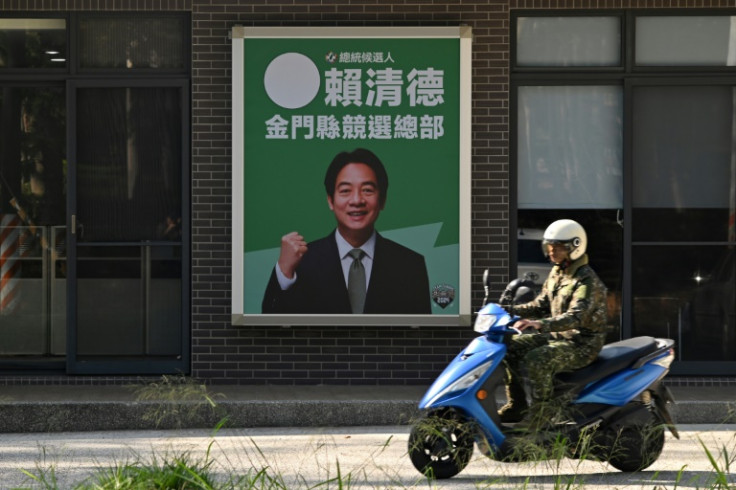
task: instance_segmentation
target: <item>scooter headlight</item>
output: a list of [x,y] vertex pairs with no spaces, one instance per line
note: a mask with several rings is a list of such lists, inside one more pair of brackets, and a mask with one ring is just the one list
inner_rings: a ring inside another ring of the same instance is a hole
[[496,321],[497,317],[496,315],[478,314],[474,326],[474,331],[481,333],[487,332],[490,328]]
[[482,365],[472,370],[463,376],[458,380],[437,394],[428,404],[430,406],[438,400],[451,393],[463,391],[472,386],[490,369],[494,362],[487,362]]

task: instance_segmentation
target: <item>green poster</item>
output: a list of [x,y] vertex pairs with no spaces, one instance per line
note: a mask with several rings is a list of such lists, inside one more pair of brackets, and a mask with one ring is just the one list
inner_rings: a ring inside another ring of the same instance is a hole
[[[233,220],[240,220],[234,243],[242,254],[242,290],[242,315],[306,315],[310,318],[350,315],[387,317],[395,323],[404,317],[456,316],[460,315],[461,275],[461,145],[463,141],[461,94],[461,37],[402,36],[398,30],[383,29],[380,36],[361,35],[364,30],[340,30],[351,35],[331,36],[326,28],[300,37],[244,35],[241,48],[234,51],[242,67],[242,82],[234,83],[234,123]],[[359,265],[366,290],[355,293],[350,282],[352,259],[347,257],[345,247],[364,249]]]

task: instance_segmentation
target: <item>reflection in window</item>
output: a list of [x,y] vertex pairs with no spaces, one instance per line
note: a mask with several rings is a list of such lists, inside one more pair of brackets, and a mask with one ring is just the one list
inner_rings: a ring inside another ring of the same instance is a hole
[[78,121],[77,125],[78,153],[78,220],[84,227],[78,239],[83,242],[98,241],[179,241],[181,237],[181,182],[182,156],[180,91],[175,88],[108,88],[104,89],[83,89],[78,92]]
[[619,17],[518,17],[517,22],[516,62],[517,66],[556,67],[575,66],[579,67],[598,66],[621,66],[621,33]]
[[80,19],[79,43],[80,47],[80,68],[141,69],[173,69],[182,70],[187,68],[188,38],[188,27],[183,17],[158,17],[118,16],[90,17]]
[[677,341],[678,359],[682,361],[736,361],[736,273],[735,248],[730,246],[640,246],[634,248],[632,278],[633,302],[633,334],[670,337]]
[[144,246],[89,247],[81,245],[78,249],[78,290],[78,334],[77,353],[81,356],[123,356],[134,357],[157,356],[176,356],[180,353],[181,337],[181,305],[182,281],[181,248],[177,246]]
[[[590,264],[608,289],[607,306],[607,318],[609,341],[620,340],[621,331],[621,303],[623,260],[623,229],[620,223],[618,210],[602,209],[595,209],[578,210],[562,207],[551,209],[519,209],[518,214],[518,230],[531,236],[542,233],[550,223],[559,219],[573,219],[585,228],[588,239],[587,252],[589,256]],[[517,271],[534,271],[540,276],[535,281],[540,287],[552,267],[542,253],[541,239],[528,241],[517,236],[517,245],[519,249],[517,253]],[[532,247],[525,249],[532,242]]]
[[608,288],[608,321],[611,328],[610,340],[618,340],[621,325],[622,255],[623,230],[619,223],[619,211],[623,205],[622,150],[623,140],[622,133],[623,94],[621,87],[603,86],[521,86],[518,93],[518,130],[517,151],[518,173],[517,271],[535,272],[539,285],[544,281],[549,270],[539,246],[532,246],[532,255],[526,254],[524,248],[530,237],[541,234],[552,221],[564,218],[574,219],[584,227],[588,235],[591,265]]
[[18,18],[0,18],[0,69],[15,68],[65,68],[67,60],[66,31],[66,19]]
[[3,278],[0,282],[0,314],[3,336],[0,351],[1,355],[43,355],[64,353],[57,339],[64,337],[66,330],[66,283],[66,242],[65,225],[66,219],[65,100],[63,88],[0,86],[0,112],[3,124],[0,133],[0,233],[2,253],[0,259]]
[[638,66],[736,66],[736,17],[726,16],[641,16],[636,18],[636,38],[635,61]]
[[520,208],[532,209],[559,208],[591,209],[608,208],[617,209],[622,207],[623,184],[622,177],[622,138],[623,93],[621,87],[603,86],[521,86],[518,93],[518,158],[518,203]]
[[734,142],[732,132],[736,94],[730,86],[640,86],[633,89],[633,101],[633,241],[734,241],[730,217],[735,211],[731,195],[736,191],[736,168],[732,163]]

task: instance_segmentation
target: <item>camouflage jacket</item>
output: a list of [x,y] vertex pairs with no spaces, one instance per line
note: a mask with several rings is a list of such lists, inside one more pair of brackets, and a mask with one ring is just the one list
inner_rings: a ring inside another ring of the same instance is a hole
[[553,337],[561,336],[567,339],[583,340],[592,337],[596,338],[595,343],[602,343],[605,338],[607,317],[606,298],[607,288],[588,264],[588,256],[585,255],[564,268],[554,266],[543,286],[539,295],[533,301],[513,307],[513,313],[523,318],[538,319],[542,323],[541,333],[553,333]]

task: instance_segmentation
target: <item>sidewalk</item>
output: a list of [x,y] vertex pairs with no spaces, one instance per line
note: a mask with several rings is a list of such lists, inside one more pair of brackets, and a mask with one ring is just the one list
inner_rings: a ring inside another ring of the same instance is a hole
[[[181,428],[213,428],[227,416],[227,428],[279,427],[317,427],[406,425],[419,414],[417,404],[427,387],[421,386],[364,387],[352,386],[210,386],[206,392],[217,402],[214,408],[201,395],[188,402],[180,402],[163,400],[141,401],[132,388],[117,386],[11,386],[0,388],[0,433],[162,429]],[[673,415],[678,424],[716,424],[736,422],[736,386],[692,387],[672,386],[671,390],[676,400]]]
[[[556,490],[563,488],[596,490],[613,489],[637,490],[668,489],[723,488],[704,447],[719,460],[723,449],[733,452],[735,425],[680,425],[680,440],[667,433],[663,453],[655,463],[643,472],[621,472],[602,462],[574,460],[565,458],[523,463],[504,463],[492,460],[475,451],[469,465],[456,477],[444,480],[429,481],[414,469],[408,454],[409,426],[274,428],[167,430],[17,434],[3,434],[3,447],[0,451],[0,489],[72,489],[83,483],[90,487],[100,487],[99,475],[117,475],[119,487],[123,487],[123,468],[151,468],[182,461],[190,467],[202,468],[206,460],[207,475],[219,482],[242,478],[239,485],[213,484],[214,488],[290,489],[413,490],[521,489]],[[22,470],[54,480],[54,484],[45,486],[31,480]],[[736,484],[736,475],[732,472],[724,474],[731,485]],[[108,478],[106,488],[114,487]]]

